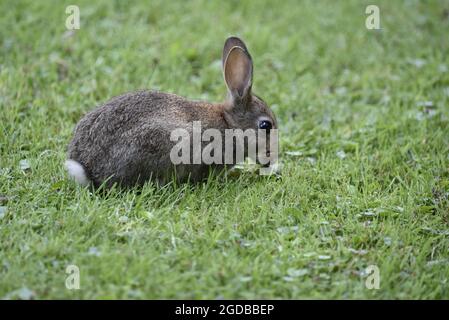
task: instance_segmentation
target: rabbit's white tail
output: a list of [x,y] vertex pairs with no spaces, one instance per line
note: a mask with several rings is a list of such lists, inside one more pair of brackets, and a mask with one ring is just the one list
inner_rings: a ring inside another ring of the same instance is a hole
[[88,185],[90,181],[87,177],[85,171],[85,170],[81,164],[76,161],[69,159],[65,161],[65,164],[66,168],[70,177],[76,181],[79,184],[83,186]]

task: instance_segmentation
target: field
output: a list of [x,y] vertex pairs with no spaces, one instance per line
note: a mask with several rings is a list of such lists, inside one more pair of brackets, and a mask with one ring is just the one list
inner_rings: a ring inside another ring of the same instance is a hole
[[[110,299],[177,298],[188,299],[307,298],[330,299],[449,299],[449,3],[445,1],[217,1],[75,1],[80,10],[80,29],[72,31],[66,29],[66,3],[58,1],[0,1],[0,285],[0,299]],[[180,184],[157,188],[151,183],[142,188],[123,191],[113,189],[106,194],[79,187],[67,178],[63,165],[74,126],[87,111],[121,93],[146,88],[172,92],[193,99],[223,101],[226,92],[220,61],[223,42],[231,34],[245,39],[254,61],[254,92],[265,99],[276,113],[280,127],[282,175],[277,178],[243,172],[237,177],[222,175],[198,185]],[[380,9],[380,30],[367,30],[365,7],[375,3]],[[68,265],[79,269],[80,290],[71,290],[66,287]],[[379,290],[366,285],[370,265],[379,268]]]

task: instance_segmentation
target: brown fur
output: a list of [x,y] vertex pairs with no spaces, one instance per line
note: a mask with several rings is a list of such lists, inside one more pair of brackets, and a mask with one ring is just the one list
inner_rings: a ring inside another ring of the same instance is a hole
[[[219,104],[197,101],[191,101],[177,95],[153,91],[141,91],[125,94],[114,98],[84,116],[77,125],[68,149],[68,158],[76,161],[82,165],[88,177],[96,187],[106,181],[106,186],[111,186],[115,183],[126,186],[140,185],[152,178],[164,184],[174,173],[179,181],[198,181],[207,177],[210,169],[223,169],[221,165],[208,166],[204,164],[192,165],[173,165],[170,159],[170,151],[177,142],[170,141],[170,134],[174,129],[183,128],[192,132],[192,121],[201,121],[202,131],[211,128],[219,129],[224,136],[224,130],[230,128],[239,128],[244,130],[250,128],[257,129],[257,119],[262,116],[272,119],[274,129],[278,124],[273,113],[261,99],[251,94],[252,76],[252,62],[246,47],[240,39],[232,37],[226,41],[223,56],[224,69],[230,70],[235,67],[250,64],[249,74],[239,84],[239,78],[233,79],[235,90],[231,88],[229,92],[229,101]],[[242,63],[234,63],[226,66],[226,59],[236,50],[240,50],[239,55],[229,60],[250,59]],[[225,75],[225,80],[229,88],[229,82]],[[238,70],[237,74],[242,74],[242,70]]]

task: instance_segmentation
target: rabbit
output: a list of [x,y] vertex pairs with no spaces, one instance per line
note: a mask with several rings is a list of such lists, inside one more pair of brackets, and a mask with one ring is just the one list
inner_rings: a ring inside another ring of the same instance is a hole
[[[174,177],[178,181],[184,182],[188,181],[195,182],[201,181],[208,177],[211,171],[219,171],[235,164],[180,164],[174,165],[170,158],[170,153],[176,142],[169,139],[173,130],[182,128],[191,133],[193,121],[201,121],[201,131],[210,128],[218,129],[224,136],[225,129],[259,129],[269,133],[271,129],[277,129],[277,121],[273,112],[262,99],[251,92],[253,75],[253,64],[251,56],[244,42],[237,37],[231,36],[225,42],[222,55],[223,76],[228,90],[228,97],[224,103],[212,103],[201,101],[192,101],[174,94],[145,90],[124,94],[114,98],[85,115],[75,127],[73,138],[69,144],[66,166],[69,176],[81,185],[92,185],[97,188],[103,184],[109,188],[115,184],[125,187],[139,186],[152,179],[164,185]],[[268,146],[266,152],[270,157],[270,151]]]

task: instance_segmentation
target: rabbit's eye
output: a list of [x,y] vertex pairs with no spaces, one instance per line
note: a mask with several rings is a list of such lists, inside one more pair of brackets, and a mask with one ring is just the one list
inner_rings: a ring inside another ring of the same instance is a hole
[[259,128],[262,129],[268,130],[272,129],[272,123],[270,121],[266,120],[263,120],[259,122]]

